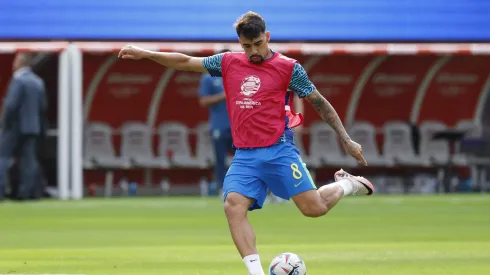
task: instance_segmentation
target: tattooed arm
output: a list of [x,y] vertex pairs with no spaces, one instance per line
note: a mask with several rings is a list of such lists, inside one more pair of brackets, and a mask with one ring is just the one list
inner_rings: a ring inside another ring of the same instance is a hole
[[323,120],[331,126],[339,136],[341,144],[345,151],[364,165],[368,165],[367,164],[362,155],[362,147],[351,139],[345,129],[337,113],[333,107],[318,91],[308,77],[306,72],[302,66],[296,63],[294,67],[289,88],[297,93],[300,98],[305,98],[313,107]]
[[306,97],[306,99],[313,107],[323,120],[329,124],[336,132],[339,136],[342,143],[351,139],[347,133],[336,111],[332,105],[316,90]]
[[336,132],[340,138],[340,142],[345,151],[364,165],[367,166],[367,163],[362,154],[362,146],[352,140],[346,131],[337,113],[332,105],[315,89],[311,94],[306,97],[306,99],[313,107],[323,120],[329,124]]

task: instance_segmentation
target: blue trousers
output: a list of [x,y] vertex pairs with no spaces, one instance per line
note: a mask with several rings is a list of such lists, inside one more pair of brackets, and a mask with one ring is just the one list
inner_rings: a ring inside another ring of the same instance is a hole
[[226,161],[228,153],[232,150],[232,140],[231,129],[222,130],[218,129],[212,129],[211,133],[215,155],[215,165],[214,170],[215,178],[217,185],[217,189],[219,190],[223,188],[224,179],[227,171],[227,166]]
[[18,198],[22,199],[26,199],[30,197],[31,193],[35,188],[38,178],[37,143],[38,137],[35,135],[23,135],[9,131],[2,131],[0,134],[0,200],[2,200],[4,196],[6,178],[12,158],[16,157],[19,163],[20,177],[20,184]]

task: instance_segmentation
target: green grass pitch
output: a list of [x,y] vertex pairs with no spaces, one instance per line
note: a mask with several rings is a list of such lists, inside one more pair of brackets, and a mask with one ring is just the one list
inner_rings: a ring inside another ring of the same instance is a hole
[[[231,240],[220,200],[216,198],[160,198],[88,199],[81,201],[45,201],[19,204],[7,202],[0,204],[0,274],[50,274],[187,275],[246,275],[247,271]],[[303,217],[291,202],[280,204],[267,204],[263,210],[251,212],[250,218],[255,228],[260,255],[265,271],[274,256],[282,252],[298,253],[305,261],[309,275],[388,274],[411,275],[490,274],[490,195],[440,195],[436,196],[394,196],[346,197],[326,216],[315,219]]]

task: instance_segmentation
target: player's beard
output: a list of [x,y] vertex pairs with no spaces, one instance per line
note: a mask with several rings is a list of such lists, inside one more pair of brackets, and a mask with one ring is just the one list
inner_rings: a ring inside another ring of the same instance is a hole
[[264,58],[260,55],[252,55],[254,56],[250,56],[249,61],[256,64],[262,63],[264,60]]

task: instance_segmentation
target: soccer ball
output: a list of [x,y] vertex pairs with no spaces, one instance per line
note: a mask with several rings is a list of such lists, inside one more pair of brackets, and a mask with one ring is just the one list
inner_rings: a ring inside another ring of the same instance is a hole
[[286,252],[280,254],[274,258],[271,262],[269,269],[270,275],[306,275],[306,266],[302,259],[297,255],[293,253]]

